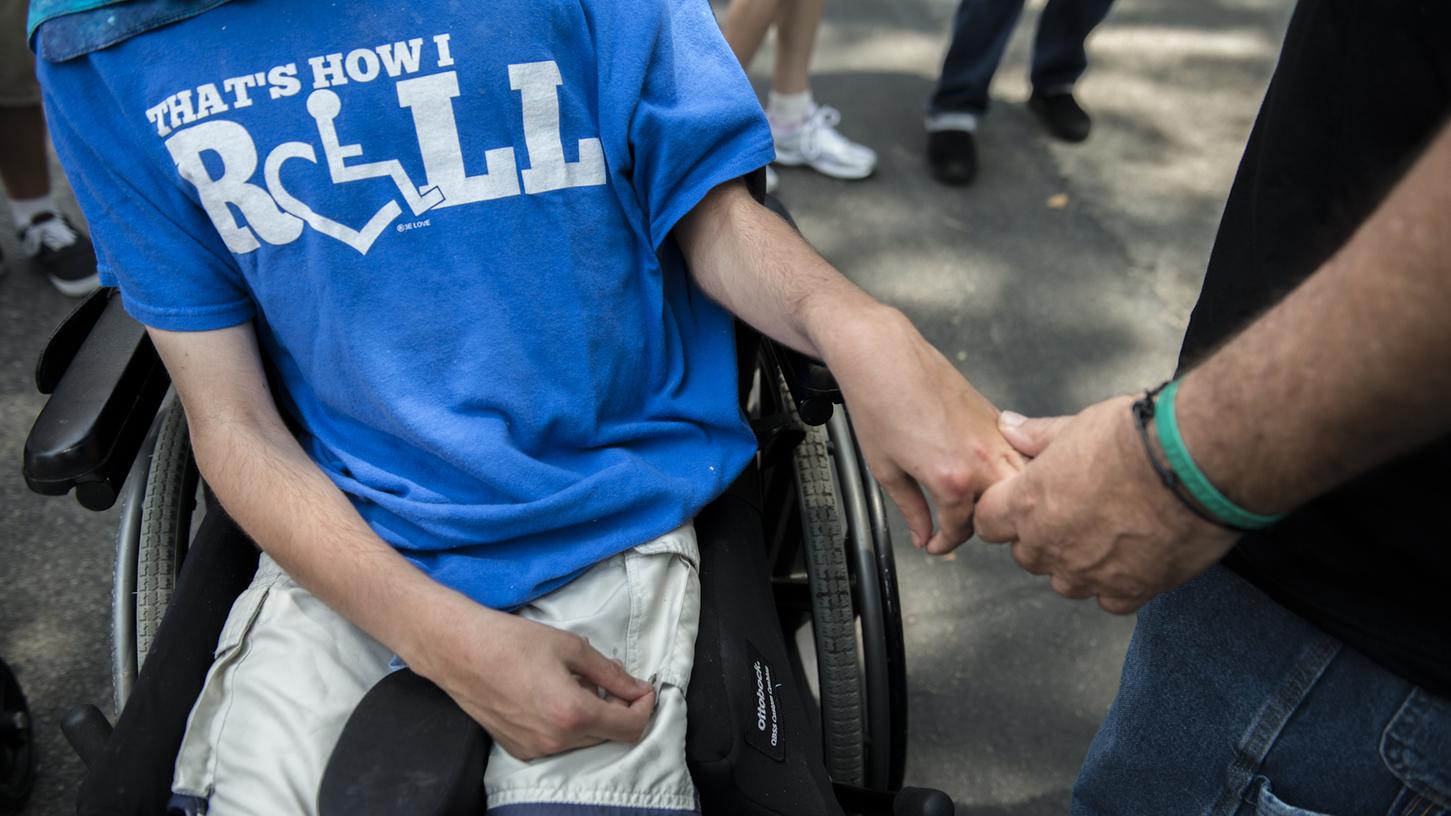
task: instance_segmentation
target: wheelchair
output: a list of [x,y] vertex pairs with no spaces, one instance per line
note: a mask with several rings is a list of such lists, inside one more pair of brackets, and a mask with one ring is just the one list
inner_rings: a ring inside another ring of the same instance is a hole
[[[883,814],[941,816],[953,813],[953,802],[939,791],[902,787],[906,756],[906,672],[896,574],[881,490],[866,468],[838,391],[826,368],[741,326],[737,344],[743,406],[759,439],[756,464],[697,517],[703,603],[695,669],[688,695],[687,756],[705,814]],[[50,397],[27,439],[23,472],[31,490],[53,496],[72,492],[90,510],[121,506],[111,613],[115,725],[94,705],[80,706],[62,728],[88,768],[78,799],[78,813],[164,813],[176,749],[226,614],[255,571],[257,550],[225,514],[200,479],[189,447],[186,418],[144,329],[124,312],[115,290],[102,289],[84,302],[57,329],[36,367],[37,387]],[[442,814],[483,812],[481,779],[487,736],[433,685],[403,670],[380,682],[349,721],[324,779],[319,804],[322,814]],[[410,728],[428,713],[444,717],[458,738]],[[426,773],[408,774],[421,760]]]

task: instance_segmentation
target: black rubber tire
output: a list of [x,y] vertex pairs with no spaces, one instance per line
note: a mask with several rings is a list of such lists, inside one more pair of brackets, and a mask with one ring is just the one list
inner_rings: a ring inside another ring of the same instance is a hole
[[780,386],[783,406],[806,436],[793,452],[793,466],[802,522],[802,547],[811,587],[812,627],[815,646],[825,758],[832,780],[853,785],[863,785],[865,771],[864,712],[858,661],[857,629],[854,615],[849,571],[845,550],[845,530],[826,428],[801,424],[784,381]]
[[28,706],[17,680],[7,665],[0,660],[0,814],[14,813],[24,806],[33,784],[35,763],[33,733]]
[[189,539],[191,515],[194,508],[198,475],[190,446],[186,417],[179,402],[172,402],[162,419],[148,473],[137,558],[137,578],[135,607],[137,667],[142,664],[168,607]]

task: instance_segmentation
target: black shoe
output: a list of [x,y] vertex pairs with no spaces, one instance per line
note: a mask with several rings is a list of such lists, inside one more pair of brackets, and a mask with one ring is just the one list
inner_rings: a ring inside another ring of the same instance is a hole
[[974,180],[977,169],[977,154],[973,132],[961,130],[939,130],[928,133],[927,160],[933,176],[945,184],[957,186],[970,184]]
[[18,812],[24,805],[30,792],[34,776],[34,761],[30,715],[24,696],[14,676],[4,662],[0,659],[0,813],[7,814]]
[[29,226],[19,232],[26,253],[32,262],[47,274],[51,283],[63,294],[74,297],[85,296],[99,286],[96,257],[91,242],[63,217],[47,211],[35,217]]
[[1050,133],[1057,138],[1069,142],[1076,143],[1084,141],[1088,137],[1091,126],[1091,118],[1078,104],[1070,92],[1062,92],[1044,95],[1035,91],[1030,98],[1028,104],[1031,111],[1036,114]]

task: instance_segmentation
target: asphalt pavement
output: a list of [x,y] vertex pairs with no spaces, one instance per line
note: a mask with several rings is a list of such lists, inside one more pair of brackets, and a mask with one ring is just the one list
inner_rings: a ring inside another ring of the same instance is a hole
[[[981,172],[971,188],[943,188],[925,172],[922,115],[946,42],[954,0],[833,0],[819,38],[813,83],[817,99],[842,110],[842,132],[877,149],[881,159],[876,176],[863,182],[838,182],[801,169],[781,169],[781,197],[820,252],[869,291],[904,310],[981,391],[1000,406],[1029,414],[1065,413],[1102,398],[1156,384],[1171,373],[1227,191],[1269,75],[1290,9],[1290,0],[1121,0],[1090,42],[1091,67],[1078,92],[1095,121],[1092,138],[1080,146],[1049,140],[1024,107],[1032,24],[1043,3],[1031,0],[994,85],[993,108],[980,131]],[[945,559],[914,553],[899,522],[895,527],[908,641],[911,726],[908,783],[943,788],[972,816],[1035,816],[1065,813],[1077,766],[1115,690],[1133,621],[1053,596],[1045,581],[1019,572],[1005,550],[975,541]],[[11,231],[0,229],[9,274],[0,279],[0,506],[0,654],[15,668],[30,698],[40,742],[41,771],[28,815],[69,813],[82,770],[58,734],[59,717],[77,703],[94,701],[109,709],[108,611],[115,513],[88,513],[70,499],[47,499],[28,492],[18,472],[25,435],[43,400],[32,385],[33,364],[51,330],[74,304],[26,268]],[[760,82],[770,74],[766,53],[751,73]]]

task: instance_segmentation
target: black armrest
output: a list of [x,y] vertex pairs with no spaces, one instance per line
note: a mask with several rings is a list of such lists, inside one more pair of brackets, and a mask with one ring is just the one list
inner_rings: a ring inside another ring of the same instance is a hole
[[88,300],[58,329],[37,369],[37,385],[51,394],[26,440],[23,473],[31,490],[46,495],[64,495],[74,487],[78,501],[90,510],[104,510],[112,505],[168,388],[169,378],[143,327],[123,311],[120,298],[111,291]]
[[839,387],[831,373],[822,362],[780,344],[768,338],[763,338],[765,351],[771,361],[782,371],[802,422],[812,426],[824,425],[831,417],[834,405],[842,403],[843,399]]
[[37,363],[35,377],[37,390],[43,394],[51,394],[117,291],[111,288],[99,288],[84,300],[60,323],[52,334]]

